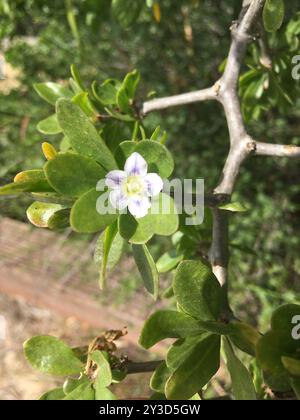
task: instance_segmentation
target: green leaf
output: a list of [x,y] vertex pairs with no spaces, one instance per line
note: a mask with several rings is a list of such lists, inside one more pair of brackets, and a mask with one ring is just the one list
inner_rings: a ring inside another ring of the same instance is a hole
[[172,372],[179,368],[179,367],[193,352],[198,343],[210,336],[212,334],[206,333],[198,334],[200,335],[191,336],[187,336],[187,338],[178,340],[172,345],[170,347],[167,353],[166,359],[166,363],[168,367]]
[[122,84],[126,91],[126,93],[129,99],[133,99],[135,96],[138,85],[140,81],[140,72],[137,70],[133,70],[133,71],[127,74]]
[[206,321],[198,320],[199,326],[201,326],[205,332],[206,331],[207,331],[214,334],[223,335],[229,335],[231,332],[231,325],[223,322],[210,321]]
[[263,374],[264,383],[268,385],[268,386],[272,391],[279,392],[290,392],[292,387],[291,384],[291,380],[289,375],[287,371],[283,371],[280,373],[275,374],[268,371],[264,371]]
[[287,330],[291,332],[292,332],[292,330],[295,326],[295,324],[293,324],[293,318],[297,316],[300,316],[300,305],[294,304],[287,304],[280,307],[276,310],[274,312],[272,315],[271,322],[271,328],[274,330]]
[[230,338],[234,345],[244,352],[253,356],[255,356],[256,346],[262,335],[254,328],[250,325],[245,323],[235,322],[230,324]]
[[83,91],[85,90],[85,87],[78,70],[74,63],[70,67],[71,74],[74,80],[77,85],[78,88]]
[[150,380],[150,388],[154,391],[165,394],[164,393],[165,387],[167,381],[171,375],[171,371],[167,367],[165,362],[162,362],[156,369],[153,374]]
[[239,202],[233,202],[223,205],[219,206],[218,205],[219,209],[228,211],[233,212],[245,212],[249,210],[249,208],[243,204]]
[[252,401],[257,399],[255,390],[253,382],[250,374],[246,367],[242,363],[236,356],[231,345],[230,341],[225,337],[223,341],[224,345],[224,349],[227,363],[227,367],[231,377],[232,391],[234,396],[236,400],[252,400]]
[[63,390],[64,389],[60,387],[51,390],[43,394],[39,399],[40,400],[63,400],[65,396],[65,394]]
[[48,83],[38,83],[33,85],[34,89],[35,89],[39,96],[49,103],[53,105],[55,105],[57,100],[60,98],[71,98],[73,95],[70,89],[67,88],[59,84],[50,82],[46,82]]
[[269,32],[273,32],[278,30],[282,25],[284,19],[285,11],[285,7],[284,0],[266,0],[266,1],[263,12],[263,17],[265,29]]
[[55,114],[43,120],[38,123],[37,128],[40,133],[45,134],[54,135],[62,132],[57,120],[56,114]]
[[130,213],[120,215],[119,220],[119,232],[122,237],[131,243],[136,244],[142,244],[148,242],[154,234],[165,236],[170,236],[178,229],[179,221],[177,212],[172,198],[165,194],[161,193],[157,197],[153,197],[151,209],[156,209],[158,214],[152,214],[150,209],[148,214],[144,217],[136,220]]
[[57,204],[48,203],[40,202],[35,202],[30,205],[26,212],[27,217],[32,224],[36,226],[41,228],[45,228],[49,227],[49,221],[54,214],[60,210],[64,209],[61,205]]
[[112,12],[114,17],[122,27],[126,28],[132,25],[136,21],[139,16],[144,4],[144,0],[112,0]]
[[112,120],[113,121],[108,121],[103,128],[101,132],[101,135],[104,140],[108,146],[110,150],[114,153],[116,149],[122,141],[124,137],[124,133],[126,129],[122,123],[118,121]]
[[60,143],[59,148],[61,152],[66,153],[64,152],[69,152],[71,149],[71,145],[69,139],[65,136],[64,136]]
[[285,368],[282,362],[282,356],[293,358],[297,358],[297,352],[299,352],[299,342],[293,339],[290,332],[287,330],[277,330],[275,331],[271,330],[261,338],[257,344],[256,349],[256,355],[259,362],[261,366],[264,370],[269,371],[275,375],[279,375],[285,372]]
[[198,319],[205,321],[216,320],[220,315],[222,300],[222,291],[221,286],[209,267],[201,261],[182,261],[177,269],[173,283],[173,287],[176,299],[181,308],[188,314]]
[[158,311],[151,315],[144,325],[139,340],[140,345],[147,349],[148,349],[160,341],[169,338],[183,338],[203,333],[203,328],[199,325],[197,321],[191,317],[182,313],[174,311],[161,310],[163,311]]
[[67,207],[65,208],[70,208],[74,203],[74,198],[72,198],[64,197],[54,192],[44,192],[34,193],[34,192],[30,194],[33,198],[40,202],[42,202],[54,204],[62,204],[60,205]]
[[58,121],[64,133],[68,138],[73,149],[80,154],[96,160],[106,171],[109,171],[117,168],[117,166],[113,156],[101,137],[99,136],[95,127],[81,109],[69,100],[65,99],[60,99],[57,103],[57,115]]
[[131,101],[127,96],[125,87],[122,86],[117,93],[117,104],[121,112],[125,114],[130,113]]
[[[282,357],[281,359],[284,366],[286,368],[290,375],[295,376],[300,376],[300,360],[288,357]],[[299,347],[300,349],[300,346]]]
[[152,401],[150,400],[157,401],[162,401],[166,400],[166,398],[164,394],[165,393],[159,392],[153,392],[150,396],[149,400]]
[[119,261],[123,253],[125,246],[125,242],[118,232],[117,223],[113,223],[100,235],[97,241],[95,249],[94,260],[96,264],[99,268],[100,275],[99,284],[101,289],[105,288],[106,276],[107,272],[111,271],[116,265]]
[[45,173],[49,183],[57,192],[65,196],[74,197],[79,197],[88,191],[92,188],[96,188],[97,182],[105,178],[105,172],[95,161],[87,157],[71,153],[65,153],[63,154],[59,154],[54,158],[47,162],[44,167]]
[[140,274],[143,280],[146,289],[153,297],[156,301],[158,294],[159,278],[155,263],[146,245],[132,245],[132,250],[135,261]]
[[129,156],[136,151],[135,149],[137,145],[136,141],[132,141],[128,140],[129,141],[124,141],[120,143],[118,147],[116,149],[114,155],[115,158],[119,168],[123,169],[126,161]]
[[[71,226],[76,232],[83,233],[94,233],[100,231],[112,223],[118,218],[118,214],[100,214],[97,210],[97,201],[103,193],[99,192],[94,189],[92,189],[83,195],[76,201],[71,210],[70,220]],[[110,210],[115,210],[110,208]],[[109,209],[109,203],[108,206]]]
[[128,113],[130,110],[136,91],[138,84],[140,80],[140,74],[136,69],[132,72],[127,74],[122,84],[117,93],[116,100],[117,98],[117,104],[120,109],[122,113]]
[[100,386],[104,387],[108,387],[112,382],[112,374],[109,362],[108,361],[101,351],[97,350],[91,354],[91,360],[97,364],[97,388],[101,387]]
[[83,112],[89,117],[95,118],[97,115],[97,113],[94,107],[89,98],[89,96],[88,92],[81,92],[72,98],[72,102],[80,107]]
[[115,155],[116,160],[120,168],[124,167],[126,160],[133,152],[137,152],[142,155],[148,164],[148,172],[154,172],[159,174],[163,178],[168,178],[172,173],[174,169],[174,162],[172,156],[168,150],[165,146],[156,141],[148,140],[143,140],[139,142],[126,141],[121,143],[116,150]]
[[200,396],[197,392],[195,395],[190,398],[189,399],[189,400],[193,400],[197,401],[201,400]]
[[65,396],[64,400],[95,400],[95,392],[91,383],[87,382],[82,384],[75,388],[72,392]]
[[175,400],[189,399],[202,389],[215,374],[218,371],[220,362],[220,337],[215,335],[211,335],[204,338],[197,344],[189,355],[168,380],[166,386],[166,394],[168,399]]
[[92,87],[93,94],[98,101],[99,101],[101,105],[106,106],[115,105],[117,100],[116,99],[117,93],[120,86],[120,82],[116,80],[112,79],[108,79],[100,85],[95,81],[93,82]]
[[48,228],[52,230],[60,230],[70,226],[70,209],[63,209],[56,211],[48,220]]
[[128,114],[124,114],[114,110],[107,107],[105,107],[105,111],[113,118],[120,121],[125,122],[133,122],[135,121],[135,117],[131,115]]
[[83,364],[81,362],[74,354],[71,348],[62,341],[55,337],[49,336],[35,336],[28,340],[24,344],[24,353],[26,358],[33,367],[41,372],[59,376],[72,375],[80,373],[83,368]]
[[80,385],[88,383],[89,381],[88,377],[86,375],[82,375],[79,379],[69,378],[66,379],[63,385],[63,391],[65,395],[69,394],[75,390]]
[[12,183],[5,185],[0,188],[0,196],[5,195],[15,195],[20,194],[26,192],[52,192],[53,190],[49,184],[44,174],[44,170],[32,170],[26,171],[18,174],[20,181],[16,181]]
[[95,382],[94,386],[95,392],[95,400],[117,400],[116,396],[107,388],[99,387]]
[[177,256],[176,251],[171,251],[162,255],[156,263],[157,269],[159,273],[165,273],[170,271],[178,265],[178,263],[182,261],[183,257],[183,255],[178,255]]

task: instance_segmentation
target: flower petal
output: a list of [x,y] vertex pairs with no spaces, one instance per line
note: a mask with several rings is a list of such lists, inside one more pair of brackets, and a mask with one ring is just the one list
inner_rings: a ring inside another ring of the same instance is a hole
[[159,194],[162,191],[163,187],[163,181],[161,177],[158,174],[154,173],[150,173],[146,175],[144,179],[146,186],[147,191],[150,196],[155,196]]
[[128,207],[129,212],[135,217],[137,218],[141,218],[147,215],[148,211],[151,206],[151,205],[150,201],[148,197],[142,196],[143,197],[138,197],[132,198],[129,200]]
[[147,173],[148,166],[146,161],[145,160],[139,153],[135,152],[126,160],[126,161],[124,169],[127,175],[132,176],[132,175],[136,175],[145,176]]
[[126,208],[128,204],[128,200],[126,196],[124,195],[120,189],[116,189],[112,191],[111,191],[109,195],[109,199],[111,204],[115,209],[122,210]]
[[105,178],[105,185],[110,188],[114,189],[119,188],[121,187],[122,183],[126,178],[127,176],[125,172],[120,170],[113,170],[108,173]]

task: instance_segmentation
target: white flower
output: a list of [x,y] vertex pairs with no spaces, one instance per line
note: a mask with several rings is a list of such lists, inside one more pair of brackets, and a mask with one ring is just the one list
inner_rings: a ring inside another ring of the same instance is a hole
[[145,216],[151,206],[150,198],[159,194],[163,187],[163,182],[160,176],[155,173],[147,173],[148,168],[147,163],[143,157],[138,153],[134,152],[126,161],[124,171],[118,170],[111,171],[106,175],[105,184],[112,190],[108,196],[113,207],[119,210],[124,210],[127,206],[130,213],[137,218],[141,218]]

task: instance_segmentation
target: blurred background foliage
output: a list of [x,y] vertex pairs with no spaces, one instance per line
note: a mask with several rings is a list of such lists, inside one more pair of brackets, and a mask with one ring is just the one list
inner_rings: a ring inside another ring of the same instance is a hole
[[[157,2],[146,1],[136,22],[127,28],[117,22],[111,12],[111,0],[11,0],[0,0],[0,43],[7,65],[6,79],[0,82],[0,177],[2,183],[12,179],[14,174],[22,169],[40,167],[42,162],[41,142],[48,139],[36,131],[36,123],[52,113],[52,107],[44,102],[33,89],[33,83],[49,81],[64,83],[68,80],[70,64],[74,63],[79,69],[83,80],[89,84],[94,80],[101,82],[110,77],[122,79],[126,73],[135,68],[140,69],[142,80],[139,95],[141,102],[149,92],[159,97],[194,90],[210,85],[220,76],[227,54],[230,41],[229,27],[240,11],[242,0],[165,0]],[[250,211],[231,216],[231,260],[230,264],[232,300],[238,315],[265,328],[269,321],[271,311],[282,302],[299,302],[300,282],[300,205],[300,184],[299,161],[264,158],[249,159],[241,173],[233,199],[249,204]],[[267,34],[272,62],[272,69],[263,65],[258,41],[249,50],[241,79],[240,92],[249,132],[256,138],[266,141],[300,144],[300,82],[292,78],[292,57],[300,52],[300,19],[298,0],[288,0],[284,26],[276,34]],[[228,149],[228,136],[226,123],[221,107],[214,103],[205,103],[167,110],[149,115],[144,122],[149,133],[158,125],[168,132],[168,146],[174,154],[177,176],[188,178],[205,178],[206,191],[212,189],[217,183]],[[0,208],[1,214],[24,221],[27,198],[19,198],[9,202],[1,200]],[[200,230],[202,248],[207,247],[209,231],[204,225]],[[152,249],[156,255],[169,246],[164,240]]]

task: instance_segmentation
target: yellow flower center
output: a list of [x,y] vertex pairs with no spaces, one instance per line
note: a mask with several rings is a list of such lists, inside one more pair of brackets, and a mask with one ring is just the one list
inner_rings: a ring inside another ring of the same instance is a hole
[[129,176],[126,181],[124,186],[125,188],[125,193],[129,196],[139,195],[139,194],[143,193],[145,186],[144,188],[144,183],[142,178],[139,176]]

